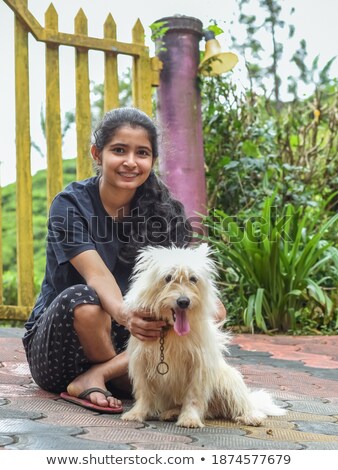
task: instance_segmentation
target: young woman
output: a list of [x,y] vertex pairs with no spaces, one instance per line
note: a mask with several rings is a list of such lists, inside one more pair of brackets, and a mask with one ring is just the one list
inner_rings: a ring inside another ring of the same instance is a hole
[[[148,312],[135,312],[127,317],[123,310],[123,298],[138,250],[146,245],[171,245],[184,246],[190,242],[191,228],[185,216],[182,204],[173,198],[163,183],[156,177],[153,168],[158,155],[157,130],[153,122],[146,114],[135,108],[118,108],[107,113],[94,133],[91,151],[97,171],[97,176],[71,184],[54,199],[50,208],[46,260],[46,271],[40,294],[26,326],[27,331],[23,341],[32,376],[36,383],[43,389],[60,394],[64,398],[90,408],[113,413],[122,411],[121,402],[116,396],[122,390],[131,390],[127,376],[128,364],[125,349],[129,333],[147,342],[158,339],[164,322],[151,320]],[[114,396],[106,388],[113,390]]]

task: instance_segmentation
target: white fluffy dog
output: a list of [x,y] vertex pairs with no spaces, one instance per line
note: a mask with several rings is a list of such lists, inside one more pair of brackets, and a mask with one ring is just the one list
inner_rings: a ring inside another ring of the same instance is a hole
[[190,428],[203,427],[204,418],[227,418],[244,424],[258,426],[267,415],[283,415],[284,410],[275,405],[268,393],[262,390],[252,392],[247,388],[239,371],[228,364],[225,359],[229,337],[215,322],[214,317],[219,307],[219,302],[214,280],[216,270],[207,244],[202,244],[194,248],[147,248],[138,257],[134,271],[131,286],[125,297],[126,309],[133,311],[145,309],[150,310],[154,318],[166,320],[168,325],[161,341],[141,341],[132,336],[129,341],[127,349],[129,357],[129,370],[136,402],[132,408],[121,417],[125,420],[143,421],[155,416],[163,420],[171,420],[177,417],[177,425]]

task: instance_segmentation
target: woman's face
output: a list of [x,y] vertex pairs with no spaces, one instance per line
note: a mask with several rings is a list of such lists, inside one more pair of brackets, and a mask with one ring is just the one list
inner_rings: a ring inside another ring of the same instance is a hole
[[153,156],[151,143],[146,130],[141,127],[137,127],[133,128],[126,125],[117,130],[114,136],[105,146],[101,153],[92,145],[92,154],[94,159],[101,165],[103,182],[110,185],[116,189],[125,190],[129,190],[134,193],[136,189],[146,181],[153,167]]

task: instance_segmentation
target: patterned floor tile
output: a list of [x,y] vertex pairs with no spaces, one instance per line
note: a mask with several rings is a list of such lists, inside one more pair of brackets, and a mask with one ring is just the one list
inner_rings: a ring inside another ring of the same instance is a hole
[[302,432],[295,429],[276,428],[268,428],[258,427],[260,428],[255,428],[250,431],[249,437],[253,438],[262,439],[281,442],[281,441],[288,442],[298,442],[296,443],[305,442],[334,442],[338,443],[338,436],[330,435],[319,434],[310,432]]
[[96,428],[88,427],[86,429],[86,433],[78,437],[88,440],[93,439],[105,442],[111,442],[127,444],[152,442],[155,443],[171,442],[173,443],[178,442],[186,444],[191,444],[192,440],[190,437],[186,436],[164,433],[160,433],[152,431],[132,429],[123,429],[120,427],[94,427]]
[[88,441],[71,436],[56,435],[53,433],[40,435],[30,434],[22,435],[18,436],[18,441],[10,445],[6,445],[6,449],[17,450],[110,450],[129,450],[132,448],[127,445],[118,444],[111,442],[110,443],[98,441]]
[[309,413],[317,415],[324,415],[329,416],[338,414],[338,404],[324,403],[322,401],[314,400],[308,401],[300,400],[294,401],[296,400],[288,400],[292,411],[296,411]]
[[14,439],[12,437],[4,435],[0,435],[0,447],[6,446],[10,444],[14,443]]

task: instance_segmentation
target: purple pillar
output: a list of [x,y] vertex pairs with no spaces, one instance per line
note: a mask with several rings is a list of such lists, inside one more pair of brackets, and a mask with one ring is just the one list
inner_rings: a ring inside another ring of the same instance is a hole
[[[169,29],[162,39],[164,43],[162,47],[166,49],[158,53],[159,57],[163,64],[158,91],[158,117],[163,136],[160,155],[159,168],[162,179],[169,187],[174,196],[184,204],[188,217],[196,217],[197,213],[206,214],[206,194],[201,109],[201,97],[197,82],[197,72],[199,61],[199,42],[202,37],[202,22],[195,18],[184,16],[175,16],[160,19],[161,22],[165,21]],[[201,226],[196,222],[193,227]]]

